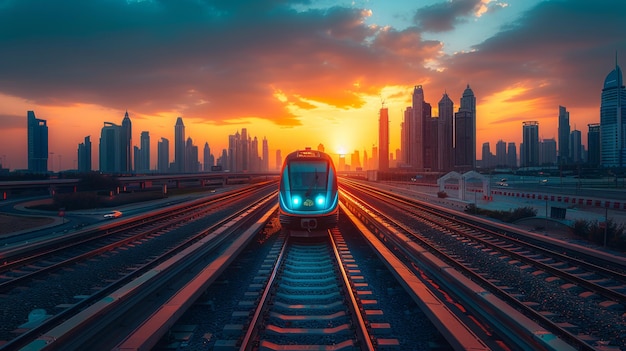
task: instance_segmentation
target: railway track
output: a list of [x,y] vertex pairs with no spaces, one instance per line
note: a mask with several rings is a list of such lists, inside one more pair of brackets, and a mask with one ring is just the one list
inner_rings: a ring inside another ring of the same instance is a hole
[[[379,218],[449,264],[516,309],[532,319],[541,323],[546,329],[580,349],[611,346],[624,347],[625,318],[624,313],[626,284],[621,270],[610,269],[592,262],[574,258],[572,254],[566,254],[523,241],[500,230],[487,229],[463,219],[458,213],[450,214],[429,210],[425,205],[382,192],[371,187],[361,188],[357,195],[364,200],[357,200],[363,207],[365,203],[376,204],[367,208]],[[350,183],[351,192],[357,193],[355,184]],[[356,194],[347,195],[356,199]]]
[[[3,322],[0,331],[0,340],[5,340],[0,349],[11,349],[24,344],[55,325],[71,318],[99,300],[191,246],[207,237],[223,225],[245,214],[253,204],[265,201],[275,193],[275,186],[267,185],[254,191],[234,192],[221,201],[217,199],[204,203],[198,202],[173,211],[169,218],[161,215],[138,219],[121,231],[107,230],[95,240],[76,240],[77,245],[68,245],[65,241],[57,245],[48,242],[46,255],[37,255],[37,260],[24,258],[23,250],[19,258],[6,265],[12,268],[4,271],[2,287],[3,297],[0,301]],[[238,206],[244,210],[234,210]]]
[[331,233],[321,241],[309,242],[289,240],[285,243],[254,315],[242,344],[241,350],[253,350],[258,346],[258,350],[278,350],[287,347],[294,350],[299,348],[316,349],[333,346],[339,348],[358,348],[362,350],[374,350],[370,333],[366,325],[356,293],[352,288],[351,278],[343,267],[343,259],[350,253],[338,247]]

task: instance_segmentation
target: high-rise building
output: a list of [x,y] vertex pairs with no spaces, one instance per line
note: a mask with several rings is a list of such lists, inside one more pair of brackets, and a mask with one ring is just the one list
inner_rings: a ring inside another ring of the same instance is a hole
[[539,142],[538,121],[524,121],[523,124],[523,141],[521,146],[520,159],[520,167],[526,167],[539,166]]
[[35,173],[47,173],[48,171],[47,165],[48,161],[48,129],[46,120],[36,118],[34,111],[27,111],[27,128],[28,150],[28,171]]
[[503,140],[499,140],[496,144],[496,166],[501,167],[506,167],[507,165],[507,155],[506,144]]
[[564,106],[559,106],[558,129],[558,163],[562,165],[568,164],[570,161],[570,151],[569,147],[570,141],[570,134],[569,113]]
[[266,137],[264,137],[262,143],[262,155],[263,165],[261,171],[264,172],[268,172],[269,170],[269,148],[268,141]]
[[382,107],[379,113],[379,141],[378,170],[385,171],[389,170],[389,123],[388,108]]
[[169,140],[162,137],[160,141],[158,141],[157,148],[157,171],[160,173],[169,173]]
[[488,142],[484,142],[482,146],[482,168],[492,168],[494,165],[494,158],[492,153],[491,152],[490,147],[490,143]]
[[588,124],[588,135],[587,133],[588,140],[587,144],[588,148],[588,152],[587,161],[590,166],[595,167],[599,166],[601,158],[600,145],[600,123],[594,124]]
[[407,159],[408,163],[412,168],[422,170],[424,167],[424,148],[423,150],[424,142],[424,92],[421,85],[416,85],[414,89],[412,97],[411,115],[406,124],[408,128],[407,143]]
[[250,144],[249,161],[249,171],[252,172],[257,172],[260,170],[261,160],[258,151],[258,140],[256,136],[251,140]]
[[410,167],[409,153],[410,155],[409,147],[410,149],[410,131],[411,121],[413,114],[412,107],[408,106],[404,112],[403,124],[401,122],[401,158],[400,160],[404,167]]
[[186,162],[185,155],[186,157],[185,132],[185,127],[183,123],[182,117],[178,117],[175,124],[174,157],[174,166],[172,172],[177,173],[184,173],[185,171]]
[[104,122],[104,126],[101,130],[101,134],[99,144],[99,170],[104,173],[122,173],[122,144],[120,140],[121,138],[121,126],[115,124],[110,122]]
[[204,148],[203,151],[203,167],[204,171],[210,171],[212,170],[212,166],[214,166],[214,157],[211,153],[211,151],[208,142],[205,142]]
[[249,137],[247,132],[247,128],[242,128],[241,133],[240,140],[240,144],[239,151],[241,163],[241,167],[238,171],[250,171],[249,164],[249,159],[250,161],[249,154],[250,146]]
[[512,168],[516,168],[517,166],[517,151],[516,144],[513,142],[509,142],[507,145],[507,166],[511,167]]
[[453,127],[454,115],[454,103],[445,92],[438,104],[439,117],[438,120],[438,138],[437,142],[438,144],[438,170],[446,171],[450,171],[454,169],[454,131]]
[[618,65],[616,55],[615,69],[608,74],[604,82],[604,86],[602,90],[601,99],[600,118],[601,166],[606,167],[622,167],[626,166],[626,135],[624,135],[626,112],[626,89],[623,83],[622,71]]
[[459,111],[455,115],[455,168],[462,171],[473,170],[476,164],[476,99],[473,92],[468,84],[462,95]]
[[575,164],[579,164],[583,162],[582,132],[578,130],[572,130],[570,136],[570,146],[569,144],[570,156],[571,162]]
[[148,131],[142,131],[140,137],[140,145],[134,153],[135,161],[135,173],[146,173],[150,171],[150,139]]
[[188,173],[196,173],[199,171],[198,150],[198,146],[194,145],[192,140],[189,136],[186,141],[185,150],[185,163],[183,172]]
[[91,172],[92,168],[92,157],[91,153],[92,148],[90,138],[90,136],[86,136],[83,142],[78,145],[78,153],[77,157],[78,163],[78,172]]
[[553,138],[551,139],[546,139],[542,140],[539,144],[539,159],[538,164],[545,166],[551,166],[557,164],[557,141]]
[[132,147],[132,126],[127,110],[122,121],[120,132],[120,148],[121,152],[120,157],[120,161],[121,167],[120,172],[125,173],[130,173],[132,170],[132,165],[133,165],[131,153]]

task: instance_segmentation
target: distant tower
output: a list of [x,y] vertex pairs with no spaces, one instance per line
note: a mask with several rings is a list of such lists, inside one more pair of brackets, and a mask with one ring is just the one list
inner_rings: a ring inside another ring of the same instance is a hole
[[212,170],[212,166],[214,166],[214,157],[211,153],[211,151],[208,142],[205,142],[205,143],[203,151],[203,166],[204,171],[210,171]]
[[263,165],[261,171],[266,172],[270,171],[269,170],[269,148],[268,141],[266,137],[264,137],[262,143],[262,155]]
[[588,124],[588,133],[587,135],[588,139],[587,143],[588,147],[588,158],[587,163],[592,167],[596,167],[600,165],[601,156],[600,147],[600,126],[599,122],[594,124]]
[[468,84],[463,93],[459,110],[455,115],[455,168],[462,171],[471,170],[475,169],[476,163],[476,99],[473,92]]
[[523,141],[521,149],[521,156],[520,167],[526,167],[539,166],[539,133],[538,129],[539,127],[537,121],[527,121],[523,123]]
[[603,167],[624,167],[626,164],[626,138],[624,132],[626,113],[626,90],[623,83],[622,71],[617,63],[617,54],[616,56],[615,69],[608,74],[604,82],[601,97],[600,117],[601,165]]
[[48,129],[46,120],[36,118],[34,111],[27,111],[27,128],[28,150],[28,171],[35,173],[47,173],[48,153]]
[[507,157],[506,146],[506,142],[500,139],[496,144],[496,165],[494,166],[501,167],[506,167],[507,165]]
[[247,128],[242,128],[241,132],[240,143],[241,166],[240,171],[250,171],[249,164],[250,159],[249,154],[250,145],[248,137]]
[[86,136],[83,143],[78,144],[78,158],[77,156],[78,164],[78,171],[83,173],[87,172],[91,172],[92,168],[92,159],[91,155],[92,151],[92,147],[90,139],[90,136]]
[[318,151],[325,152],[325,148],[324,145],[320,143],[317,148]]
[[378,159],[378,170],[383,171],[389,171],[389,123],[388,108],[384,107],[384,102],[383,106],[380,110],[379,119],[379,136]]
[[174,173],[184,173],[185,171],[186,160],[185,159],[186,154],[185,149],[185,127],[183,123],[182,117],[178,117],[176,121],[175,127],[174,154]]
[[569,113],[564,106],[559,106],[558,129],[558,163],[562,165],[568,164],[571,158],[569,145],[570,141],[570,134]]
[[437,168],[438,170],[449,171],[453,170],[454,166],[454,131],[453,127],[454,111],[454,106],[453,102],[445,92],[438,104],[439,117],[438,120],[438,137],[437,141],[438,145],[438,163]]
[[135,173],[146,173],[150,171],[150,137],[148,131],[142,131],[140,137],[140,146],[137,157],[140,158],[136,162],[137,167],[135,169]]
[[110,122],[104,122],[104,126],[101,130],[101,134],[99,144],[99,170],[104,173],[122,173],[122,164],[121,159],[123,154],[122,149],[123,145],[120,140],[122,135],[120,126]]
[[514,168],[517,168],[517,151],[516,144],[513,142],[509,142],[507,145],[507,166]]
[[120,157],[121,167],[120,172],[125,173],[130,173],[132,170],[132,158],[131,154],[132,146],[132,125],[127,110],[122,122],[120,133],[121,154]]
[[583,153],[582,144],[582,135],[581,131],[575,129],[575,130],[571,131],[570,138],[569,148],[570,152],[570,158],[572,163],[577,164],[582,163],[583,158],[582,151]]
[[412,97],[412,115],[409,121],[408,148],[407,160],[412,168],[421,170],[424,169],[424,131],[425,127],[424,108],[424,93],[422,85],[416,85],[414,89]]
[[194,145],[192,140],[189,136],[186,141],[185,150],[185,159],[184,172],[189,173],[194,173],[198,172],[198,146]]
[[169,173],[169,140],[165,138],[161,138],[158,142],[157,149],[157,169],[158,173]]

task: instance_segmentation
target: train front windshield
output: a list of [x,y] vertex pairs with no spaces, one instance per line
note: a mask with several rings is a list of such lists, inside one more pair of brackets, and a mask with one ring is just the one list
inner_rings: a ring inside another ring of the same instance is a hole
[[300,191],[304,191],[307,196],[306,192],[325,192],[327,187],[328,163],[324,161],[305,162],[295,161],[290,164],[289,171],[289,178],[292,191],[298,192]]

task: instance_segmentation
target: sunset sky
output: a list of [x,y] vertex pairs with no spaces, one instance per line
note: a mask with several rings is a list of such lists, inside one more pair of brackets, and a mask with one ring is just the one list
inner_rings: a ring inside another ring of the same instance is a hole
[[227,146],[227,136],[247,127],[250,136],[269,139],[271,168],[276,148],[285,155],[292,150],[322,143],[330,154],[368,150],[378,143],[378,114],[382,101],[389,108],[391,151],[400,147],[400,124],[414,85],[422,85],[435,117],[442,94],[448,92],[457,112],[463,90],[469,83],[477,98],[477,153],[484,142],[490,142],[493,153],[498,140],[520,144],[523,121],[539,121],[539,138],[557,138],[558,105],[567,106],[572,129],[581,130],[586,145],[587,124],[599,122],[600,97],[604,79],[615,66],[616,53],[621,68],[626,69],[626,0],[573,0],[551,1],[527,0],[253,0],[0,0],[0,161],[12,169],[27,168],[26,112],[32,110],[49,124],[49,151],[55,153],[48,166],[54,170],[76,168],[77,146],[89,134],[93,144],[93,168],[98,169],[98,142],[104,121],[120,124],[127,109],[132,121],[133,145],[138,145],[141,131],[151,132],[151,169],[157,163],[156,142],[162,137],[168,138],[173,149],[175,117],[183,116],[187,134],[201,150],[206,141],[217,158]]

